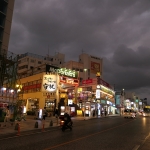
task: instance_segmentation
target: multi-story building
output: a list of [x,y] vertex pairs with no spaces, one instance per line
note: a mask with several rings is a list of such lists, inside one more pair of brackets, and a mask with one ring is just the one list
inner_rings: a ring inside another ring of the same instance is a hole
[[[29,53],[26,53],[19,55],[18,66],[18,86],[22,87],[22,91],[19,95],[19,99],[22,100],[23,104],[29,112],[30,110],[42,108],[46,106],[48,110],[54,113],[56,107],[58,107],[60,112],[64,110],[64,106],[72,105],[71,109],[73,113],[82,115],[82,111],[84,111],[85,115],[92,116],[94,111],[98,110],[98,114],[106,109],[108,113],[115,113],[114,102],[114,92],[111,86],[106,82],[100,78],[95,77],[98,71],[100,77],[102,74],[102,59],[86,54],[81,54],[79,57],[79,62],[71,61],[65,63],[65,55],[60,53],[59,53],[52,57],[52,56],[45,57]],[[99,95],[100,97],[95,96]]]
[[8,49],[8,47],[10,35],[11,26],[13,13],[14,5],[15,0],[0,0],[0,54],[3,49],[4,54],[5,53],[7,53]]
[[123,114],[124,109],[131,109],[135,111],[136,112],[141,109],[142,109],[143,105],[141,99],[140,101],[140,96],[133,92],[125,91],[124,90],[120,91],[118,93],[118,90],[115,94],[115,98],[116,102],[117,112]]
[[80,56],[79,54],[79,60],[78,62],[74,61],[70,61],[63,64],[63,67],[65,67],[69,69],[75,70],[79,72],[80,81],[87,79],[94,78],[96,77],[97,72],[100,72],[100,75],[102,79],[103,67],[103,59],[101,58],[84,53],[83,52]]
[[29,71],[30,71],[30,75],[32,75],[34,71],[38,72],[42,72],[39,70],[44,70],[46,65],[44,64],[51,64],[49,65],[59,66],[59,67],[63,64],[65,59],[65,55],[61,53],[57,53],[56,55],[52,56],[42,56],[35,54],[30,53],[27,53],[19,55],[18,66],[18,75],[20,78],[25,77],[28,73],[29,75]]

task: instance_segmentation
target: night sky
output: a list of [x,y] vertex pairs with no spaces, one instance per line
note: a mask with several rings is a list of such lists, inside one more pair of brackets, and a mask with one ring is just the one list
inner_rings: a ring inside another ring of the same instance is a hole
[[147,97],[150,101],[150,26],[150,0],[74,0],[15,0],[14,12],[13,17],[9,47],[9,51],[19,54],[29,52],[45,56],[49,53],[49,55],[53,55],[58,52],[66,54],[66,61],[71,60],[78,61],[78,56],[83,52],[98,57],[103,58],[103,79],[112,85],[115,85],[116,89],[121,91],[123,88],[127,91],[134,92],[142,98]]

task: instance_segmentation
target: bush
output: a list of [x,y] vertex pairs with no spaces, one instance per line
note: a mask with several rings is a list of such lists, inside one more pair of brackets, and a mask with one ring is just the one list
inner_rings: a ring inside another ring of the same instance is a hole
[[4,122],[4,120],[6,113],[2,111],[1,114],[0,118],[0,122]]

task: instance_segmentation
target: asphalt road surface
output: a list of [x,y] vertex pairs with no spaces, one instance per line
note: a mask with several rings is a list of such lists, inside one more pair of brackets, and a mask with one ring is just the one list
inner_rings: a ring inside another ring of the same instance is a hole
[[106,117],[88,120],[75,120],[73,126],[73,131],[67,130],[63,133],[59,127],[54,127],[44,132],[40,132],[32,133],[31,132],[22,134],[18,136],[9,137],[0,139],[0,150],[137,150],[139,146],[145,139],[148,135],[150,131],[150,117],[144,118],[140,116],[135,119],[129,119],[118,116],[116,117]]

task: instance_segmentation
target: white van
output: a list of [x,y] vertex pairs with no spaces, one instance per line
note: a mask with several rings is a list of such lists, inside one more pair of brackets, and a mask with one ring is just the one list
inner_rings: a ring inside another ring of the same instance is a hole
[[136,114],[132,109],[125,109],[124,112],[124,118],[135,118]]

